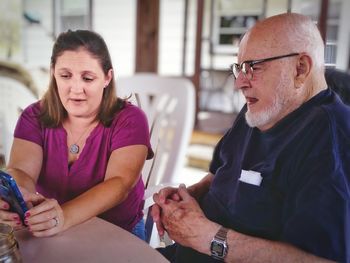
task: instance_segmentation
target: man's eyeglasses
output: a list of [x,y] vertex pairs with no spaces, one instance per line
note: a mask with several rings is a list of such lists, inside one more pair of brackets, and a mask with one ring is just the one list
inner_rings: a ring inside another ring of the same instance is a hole
[[253,74],[254,68],[253,70],[254,65],[261,63],[270,61],[274,60],[288,57],[295,56],[299,55],[299,53],[292,53],[284,55],[283,55],[256,60],[251,60],[245,61],[240,64],[235,63],[230,66],[231,70],[235,79],[237,79],[240,72],[242,72],[244,75],[248,80],[252,80],[253,76]]

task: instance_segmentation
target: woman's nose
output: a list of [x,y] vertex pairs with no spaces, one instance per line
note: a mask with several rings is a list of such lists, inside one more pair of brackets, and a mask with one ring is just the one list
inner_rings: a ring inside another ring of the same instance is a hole
[[83,87],[83,83],[79,80],[72,80],[70,88],[71,92],[78,93],[79,93],[83,92],[84,88]]

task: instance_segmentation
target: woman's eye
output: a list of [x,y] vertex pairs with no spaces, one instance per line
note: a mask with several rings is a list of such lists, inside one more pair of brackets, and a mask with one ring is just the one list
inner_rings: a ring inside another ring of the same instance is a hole
[[69,74],[61,74],[60,77],[66,79],[70,77]]
[[89,77],[83,77],[83,80],[87,82],[89,82],[93,81],[93,78]]

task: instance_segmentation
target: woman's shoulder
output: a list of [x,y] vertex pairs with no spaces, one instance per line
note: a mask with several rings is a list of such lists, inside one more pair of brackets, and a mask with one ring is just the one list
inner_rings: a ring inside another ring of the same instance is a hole
[[22,114],[32,116],[38,117],[40,115],[41,111],[41,105],[40,100],[38,101],[33,103],[29,105],[23,110]]
[[145,119],[147,118],[146,115],[143,110],[139,107],[130,103],[131,102],[125,102],[125,104],[122,110],[116,115],[114,119],[136,119]]
[[144,129],[148,131],[148,122],[147,117],[143,110],[137,106],[132,104],[129,102],[125,102],[125,104],[123,108],[117,113],[115,115],[111,124],[110,128],[113,130],[117,130],[122,129],[127,127],[130,129],[134,129],[138,130],[140,129]]

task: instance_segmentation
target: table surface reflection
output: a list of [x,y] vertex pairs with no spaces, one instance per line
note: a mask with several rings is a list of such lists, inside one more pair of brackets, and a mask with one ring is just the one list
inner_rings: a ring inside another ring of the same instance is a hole
[[134,263],[144,262],[161,263],[168,262],[164,257],[146,243],[135,236],[119,227],[98,218],[93,218],[87,221],[53,237],[39,238],[34,237],[26,230],[16,231],[15,235],[18,242],[22,257],[24,263],[49,263],[72,262],[77,263],[82,262],[87,263],[114,262],[127,262]]

